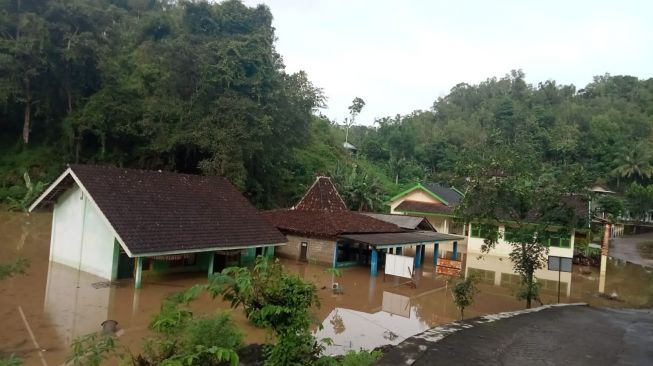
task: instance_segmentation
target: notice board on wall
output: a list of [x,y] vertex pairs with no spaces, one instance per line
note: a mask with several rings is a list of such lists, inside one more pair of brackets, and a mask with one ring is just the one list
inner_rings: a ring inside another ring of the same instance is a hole
[[414,269],[414,257],[390,254],[386,254],[385,270],[385,274],[408,278],[412,278],[411,275]]
[[436,273],[445,275],[454,276],[460,276],[462,267],[462,261],[446,259],[439,258],[436,268]]

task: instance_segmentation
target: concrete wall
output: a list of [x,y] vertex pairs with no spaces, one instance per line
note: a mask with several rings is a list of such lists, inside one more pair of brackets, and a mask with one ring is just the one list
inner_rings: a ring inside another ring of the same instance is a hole
[[300,256],[300,252],[301,242],[308,242],[307,253],[307,260],[310,262],[314,262],[328,265],[332,265],[335,246],[335,240],[322,239],[307,237],[303,237],[291,235],[287,235],[288,243],[285,245],[276,247],[275,252],[277,256],[292,259],[299,260]]
[[51,240],[51,260],[92,274],[110,280],[115,272],[113,267],[115,250],[113,234],[103,218],[99,210],[83,193],[79,187],[75,186],[60,197],[54,208],[53,221],[53,234]]
[[[507,257],[512,249],[512,245],[503,239],[503,235],[505,232],[505,226],[500,225],[499,230],[501,237],[495,247],[489,253],[495,256]],[[570,248],[549,247],[549,255],[572,258],[574,250],[574,232],[570,236]],[[479,238],[471,237],[472,230],[469,230],[467,238],[467,252],[481,253],[482,249],[482,245],[484,244],[484,238]]]

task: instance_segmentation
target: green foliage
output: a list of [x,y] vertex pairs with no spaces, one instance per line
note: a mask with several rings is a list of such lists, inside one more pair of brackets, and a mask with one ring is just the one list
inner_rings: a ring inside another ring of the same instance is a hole
[[312,283],[306,282],[296,275],[288,274],[280,264],[259,256],[253,269],[245,268],[228,268],[211,278],[207,288],[213,296],[220,296],[231,303],[232,307],[242,306],[246,316],[254,325],[268,329],[277,342],[266,350],[266,365],[302,365],[311,364],[319,356],[323,349],[310,332],[312,321],[309,311],[311,307],[319,305],[316,288]]
[[635,182],[630,185],[626,191],[626,197],[628,209],[631,216],[636,219],[643,219],[646,215],[647,212],[653,208],[653,185],[649,185],[645,186]]
[[336,185],[341,196],[345,201],[350,209],[354,209],[360,211],[370,211],[379,210],[383,200],[384,191],[378,181],[370,174],[361,170],[355,163],[350,167],[339,166],[331,175]]
[[451,282],[452,288],[451,290],[455,306],[460,310],[461,320],[465,319],[464,318],[464,310],[473,304],[475,295],[479,292],[478,288],[476,287],[477,279],[473,276],[469,276],[463,280],[453,281]]
[[195,300],[202,290],[204,286],[195,286],[185,291],[171,295],[162,303],[160,312],[154,316],[149,327],[156,333],[144,340],[141,354],[133,356],[127,348],[121,346],[113,335],[96,333],[74,339],[67,361],[74,365],[91,366],[100,365],[103,361],[112,357],[116,357],[126,362],[143,366],[154,365],[183,366],[202,365],[222,365],[226,362],[232,365],[238,365],[239,359],[237,352],[242,346],[243,334],[238,330],[226,311],[214,315],[196,318],[190,308],[190,303]]
[[14,262],[10,263],[0,263],[0,280],[19,274],[24,274],[26,270],[29,266],[29,261],[24,258],[20,258]]
[[[325,103],[321,90],[313,86],[304,72],[286,73],[280,56],[273,47],[275,38],[270,9],[264,5],[249,7],[236,0],[221,2],[191,1],[176,2],[152,1],[136,8],[107,0],[82,0],[70,1],[49,0],[38,2],[0,2],[0,83],[0,118],[3,122],[0,141],[13,143],[21,137],[20,149],[39,152],[30,169],[49,170],[50,166],[59,169],[67,162],[106,163],[123,166],[225,175],[261,206],[286,205],[292,173],[294,151],[306,143],[313,111]],[[8,187],[6,172],[0,163],[0,189]],[[58,151],[48,155],[42,146]],[[0,200],[12,192],[1,192]]]
[[23,176],[25,185],[24,190],[24,195],[20,199],[16,199],[12,197],[7,197],[9,204],[9,208],[17,210],[27,211],[31,203],[46,189],[47,183],[40,181],[34,184],[32,182],[28,172],[25,172]]
[[317,366],[371,366],[382,357],[382,352],[377,350],[373,351],[359,350],[361,351],[348,351],[343,357],[327,357],[329,356],[322,357],[314,364]]
[[12,355],[7,358],[0,358],[0,366],[19,366],[23,365],[23,363],[21,359]]
[[626,204],[625,200],[621,197],[616,196],[612,195],[601,195],[596,201],[596,211],[606,215],[608,219],[612,220],[616,220],[620,217],[626,213]]
[[342,270],[337,268],[328,268],[324,271],[328,274],[330,274],[336,277],[341,277],[342,275]]
[[[465,156],[466,162],[458,169],[458,174],[468,177],[465,197],[456,209],[457,216],[464,221],[471,223],[473,231],[475,225],[503,223],[507,223],[505,238],[512,248],[509,255],[515,272],[520,276],[523,289],[519,297],[526,300],[526,306],[530,308],[532,300],[538,299],[537,292],[538,288],[534,276],[535,271],[544,267],[550,239],[554,231],[566,236],[572,229],[586,224],[587,217],[578,208],[587,207],[585,189],[589,184],[586,172],[582,167],[574,166],[559,167],[541,166],[529,155],[513,154],[518,145],[509,144],[501,136],[493,136],[493,148]],[[494,248],[502,234],[495,230],[481,230],[480,234],[484,240],[483,252],[489,252]]]
[[118,339],[113,335],[98,333],[93,333],[81,337],[75,338],[71,345],[71,354],[66,357],[66,363],[76,366],[99,366],[107,359],[117,354],[119,347]]

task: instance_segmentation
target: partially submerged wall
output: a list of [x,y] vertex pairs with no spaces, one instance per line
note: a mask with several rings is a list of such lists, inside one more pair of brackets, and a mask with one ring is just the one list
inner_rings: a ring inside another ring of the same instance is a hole
[[113,274],[114,244],[113,235],[96,206],[90,201],[79,187],[75,186],[60,197],[54,208],[50,256],[51,260],[110,280]]
[[335,240],[307,237],[303,237],[291,235],[287,235],[288,243],[285,245],[276,247],[276,254],[281,257],[298,260],[300,260],[301,246],[302,241],[307,243],[307,261],[317,263],[329,265],[333,265],[333,258],[335,247]]

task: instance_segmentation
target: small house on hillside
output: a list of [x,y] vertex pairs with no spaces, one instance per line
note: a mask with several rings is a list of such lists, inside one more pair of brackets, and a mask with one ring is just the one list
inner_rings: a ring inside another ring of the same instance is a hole
[[[371,276],[376,276],[378,267],[383,265],[387,253],[401,253],[405,247],[415,247],[415,268],[420,266],[426,244],[433,244],[436,248],[439,242],[449,242],[463,238],[440,233],[430,230],[421,230],[425,224],[423,218],[399,222],[377,215],[349,211],[329,177],[317,177],[314,183],[298,203],[292,208],[264,212],[265,218],[287,236],[289,244],[276,250],[277,255],[304,261],[309,261],[339,267],[357,265],[370,265]],[[412,227],[407,229],[399,225]]]
[[253,262],[256,255],[273,256],[274,248],[287,242],[285,237],[264,219],[256,209],[224,178],[86,165],[71,165],[31,206],[29,211],[46,206],[54,207],[50,251],[50,260],[108,279],[135,278],[135,288],[140,288],[142,274],[177,271],[206,271],[210,274],[228,265],[237,264],[244,265]]
[[460,225],[455,224],[453,220],[455,206],[462,200],[463,194],[454,187],[446,187],[441,185],[428,183],[417,183],[416,185],[396,195],[390,199],[391,214],[398,214],[424,216],[437,231],[442,233],[459,234],[464,234],[464,228]]

